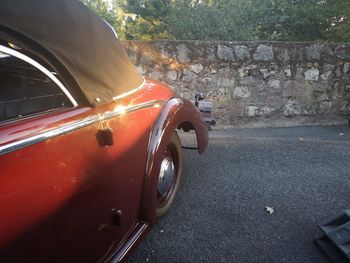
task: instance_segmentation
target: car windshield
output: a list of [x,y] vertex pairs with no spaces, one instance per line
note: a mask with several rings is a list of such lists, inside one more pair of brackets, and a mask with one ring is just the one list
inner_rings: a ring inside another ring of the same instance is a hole
[[13,119],[22,117],[68,106],[72,105],[58,86],[47,76],[39,70],[28,63],[16,57],[0,52],[0,121],[7,121]]

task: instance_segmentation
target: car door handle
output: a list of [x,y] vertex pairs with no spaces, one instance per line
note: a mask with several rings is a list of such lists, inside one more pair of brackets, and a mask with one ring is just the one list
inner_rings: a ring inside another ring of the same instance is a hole
[[102,147],[109,147],[114,145],[113,130],[112,128],[107,128],[99,130],[96,136],[99,144]]

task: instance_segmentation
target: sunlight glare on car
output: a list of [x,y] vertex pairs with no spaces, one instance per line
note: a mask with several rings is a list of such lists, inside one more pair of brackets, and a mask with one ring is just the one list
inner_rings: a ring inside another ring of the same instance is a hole
[[115,107],[114,112],[121,114],[125,114],[127,109],[127,106],[119,105]]

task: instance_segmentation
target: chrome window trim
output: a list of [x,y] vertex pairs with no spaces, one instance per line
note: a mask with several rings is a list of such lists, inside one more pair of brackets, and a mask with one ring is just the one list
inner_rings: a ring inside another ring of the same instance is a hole
[[13,56],[22,60],[30,64],[34,67],[36,68],[52,80],[62,91],[68,98],[74,107],[78,107],[78,104],[71,94],[70,93],[62,83],[55,77],[53,73],[48,70],[40,64],[34,60],[27,56],[17,51],[7,47],[0,45],[0,52]]
[[118,100],[122,98],[124,98],[134,93],[135,93],[144,87],[146,81],[144,77],[142,77],[143,79],[143,83],[138,87],[130,91],[117,96],[113,97],[113,100]]
[[[114,101],[117,100],[127,97],[132,94],[135,93],[141,89],[142,89],[145,84],[146,81],[144,77],[142,75],[143,80],[143,83],[138,87],[128,92],[126,92],[120,95],[116,96],[112,98]],[[108,22],[104,20],[104,21],[107,25],[112,31],[116,39],[118,40],[118,36],[115,30]]]
[[116,39],[119,40],[118,37],[118,35],[114,28],[105,20],[102,21],[112,30],[112,31]]
[[48,140],[65,134],[71,132],[75,131],[102,121],[108,120],[112,118],[143,109],[154,107],[160,108],[164,101],[156,100],[121,108],[117,107],[114,111],[96,115],[93,115],[81,120],[73,122],[51,130],[42,133],[37,135],[0,146],[0,156],[29,146],[34,144]]

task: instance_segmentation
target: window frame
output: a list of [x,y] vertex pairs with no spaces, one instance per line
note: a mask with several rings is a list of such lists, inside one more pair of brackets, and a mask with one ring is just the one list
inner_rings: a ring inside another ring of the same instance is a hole
[[[74,98],[68,90],[59,79],[55,76],[53,72],[51,72],[39,63],[33,59],[26,55],[25,55],[18,51],[2,45],[0,45],[0,52],[4,54],[12,56],[21,60],[29,64],[41,72],[54,82],[68,99],[71,103],[74,109],[75,108],[79,105],[78,104]],[[45,111],[39,112],[29,116],[37,115],[41,115],[54,110],[60,110],[58,109],[53,109]],[[16,119],[8,119],[10,120],[6,120],[6,122],[11,121]]]

